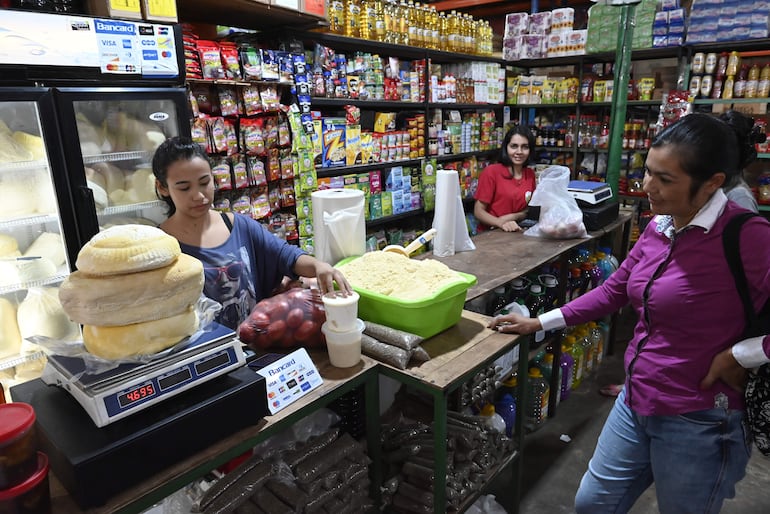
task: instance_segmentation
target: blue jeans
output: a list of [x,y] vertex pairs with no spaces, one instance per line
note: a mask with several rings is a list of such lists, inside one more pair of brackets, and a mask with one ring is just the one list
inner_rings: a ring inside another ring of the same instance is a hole
[[596,448],[581,482],[575,501],[577,514],[618,514],[628,512],[640,495],[654,482],[660,514],[715,514],[719,512],[725,499],[735,497],[735,484],[744,477],[751,450],[751,442],[744,419],[744,412],[717,408],[673,416],[639,416],[625,405],[625,389],[618,396],[599,437]]

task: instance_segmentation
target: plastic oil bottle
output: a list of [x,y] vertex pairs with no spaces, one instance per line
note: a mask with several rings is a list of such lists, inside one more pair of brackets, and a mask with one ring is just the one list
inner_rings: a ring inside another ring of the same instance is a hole
[[584,355],[583,374],[585,378],[593,372],[594,358],[593,359],[594,348],[591,339],[589,335],[589,331],[586,325],[582,325],[578,328],[577,335],[577,344],[582,346]]
[[360,19],[360,7],[359,0],[345,0],[345,12],[344,35],[350,37],[360,37],[360,29],[359,25]]
[[560,366],[562,373],[560,391],[560,401],[566,400],[569,396],[572,387],[574,367],[575,367],[575,360],[569,352],[569,350],[567,346],[563,344],[561,347]]
[[332,33],[339,34],[344,34],[345,16],[345,8],[343,0],[329,0],[328,13],[330,26],[329,28]]
[[583,347],[577,343],[575,337],[571,335],[564,337],[564,343],[573,359],[574,360],[571,389],[575,389],[579,387],[582,382],[584,367],[584,356]]
[[[546,353],[543,358],[538,367],[540,368],[544,378],[551,385],[551,380],[554,370],[554,353]],[[561,386],[562,378],[562,372],[561,367],[555,367],[558,377],[557,383]],[[560,399],[560,394],[556,394],[556,405],[558,406]]]
[[593,369],[596,370],[603,361],[604,347],[604,335],[601,328],[599,326],[595,321],[592,321],[587,324],[589,332],[589,337],[591,340],[593,348]]
[[536,430],[544,424],[547,418],[549,402],[549,385],[542,375],[540,368],[530,368],[528,376],[528,393],[526,415],[527,428],[532,431]]
[[370,0],[370,4],[372,5],[374,12],[374,31],[372,35],[373,39],[381,42],[385,42],[385,32],[386,34],[384,11],[382,0]]

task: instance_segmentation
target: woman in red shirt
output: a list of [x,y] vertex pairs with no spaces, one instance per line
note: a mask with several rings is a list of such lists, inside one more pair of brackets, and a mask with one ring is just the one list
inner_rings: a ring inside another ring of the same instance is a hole
[[475,196],[474,214],[480,223],[487,227],[497,227],[509,232],[522,230],[517,222],[526,218],[528,199],[534,191],[536,183],[534,170],[526,166],[529,162],[529,158],[534,148],[534,135],[526,125],[515,125],[505,133],[500,155],[500,162],[488,166],[482,171]]

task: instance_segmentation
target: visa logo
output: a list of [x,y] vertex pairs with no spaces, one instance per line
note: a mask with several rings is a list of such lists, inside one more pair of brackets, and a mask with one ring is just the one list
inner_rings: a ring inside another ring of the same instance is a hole
[[113,47],[117,46],[117,42],[110,40],[102,40],[102,45],[105,46],[113,46]]

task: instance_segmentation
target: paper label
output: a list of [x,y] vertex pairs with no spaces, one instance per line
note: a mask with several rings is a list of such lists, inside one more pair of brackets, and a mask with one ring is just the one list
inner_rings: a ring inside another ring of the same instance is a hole
[[324,382],[305,349],[301,348],[270,364],[256,371],[266,379],[267,404],[272,415],[276,413],[318,387]]
[[175,18],[177,17],[176,0],[148,0],[147,5],[148,10],[151,15],[160,17]]
[[122,11],[135,13],[140,14],[141,12],[141,7],[140,0],[111,0],[109,1],[111,11]]

